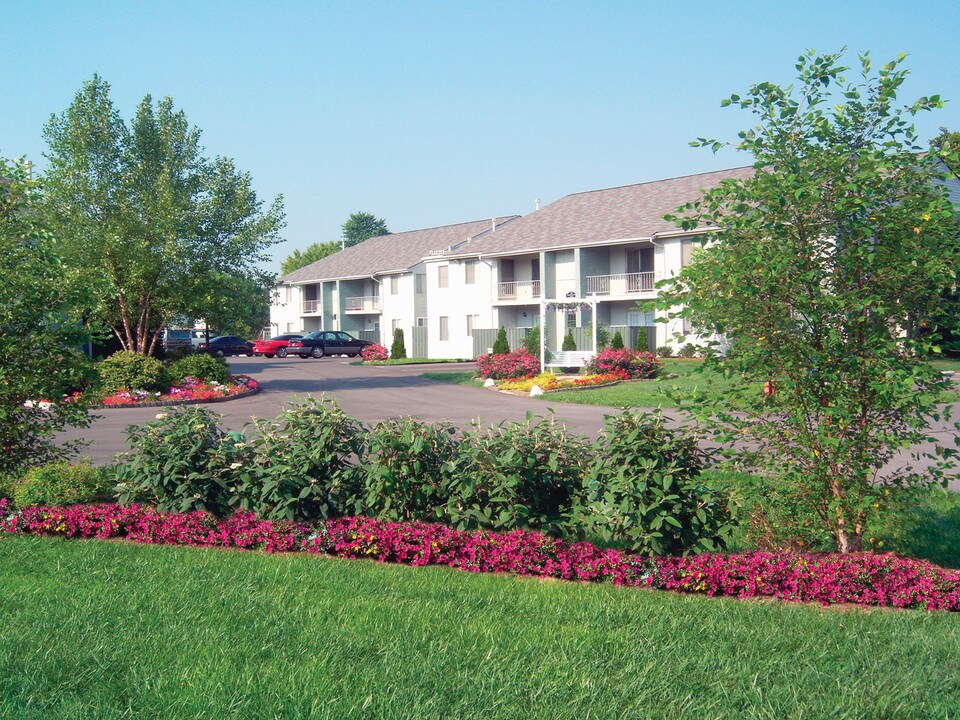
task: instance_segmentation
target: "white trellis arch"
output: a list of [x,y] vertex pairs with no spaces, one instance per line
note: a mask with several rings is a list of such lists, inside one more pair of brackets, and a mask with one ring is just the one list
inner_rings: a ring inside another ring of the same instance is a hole
[[582,299],[570,293],[564,299],[552,298],[541,298],[540,305],[540,330],[539,334],[540,346],[540,371],[544,372],[546,360],[546,348],[545,344],[546,328],[545,324],[547,311],[551,309],[558,312],[563,312],[584,307],[591,307],[593,351],[597,352],[597,332],[598,328],[597,313],[597,299],[595,294]]

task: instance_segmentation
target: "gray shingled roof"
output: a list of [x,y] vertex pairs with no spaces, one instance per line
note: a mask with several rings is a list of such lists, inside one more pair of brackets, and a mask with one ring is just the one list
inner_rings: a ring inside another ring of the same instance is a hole
[[646,238],[654,235],[677,230],[677,226],[662,219],[663,214],[674,212],[680,205],[699,197],[699,190],[715,187],[723,179],[750,177],[755,170],[751,167],[743,167],[658,181],[579,193],[566,196],[493,232],[486,233],[466,245],[448,252],[448,256],[466,256],[480,254],[512,253],[578,246],[634,238]]
[[[424,257],[434,252],[443,251],[464,243],[469,239],[491,229],[492,223],[491,219],[476,221],[420,230],[397,233],[371,238],[359,244],[345,249],[281,277],[279,283],[300,283],[321,280],[367,277],[378,274],[405,271],[419,263]],[[497,226],[517,217],[495,218]]]

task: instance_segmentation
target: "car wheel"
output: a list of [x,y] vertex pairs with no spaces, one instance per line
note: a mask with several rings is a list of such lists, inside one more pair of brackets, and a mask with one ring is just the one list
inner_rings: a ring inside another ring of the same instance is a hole
[[324,354],[323,348],[319,346],[315,346],[311,352],[311,356],[316,359],[322,358]]
[[222,350],[217,350],[216,352],[216,356],[220,358],[223,358],[224,356],[224,351]]
[[287,349],[284,347],[279,347],[275,355],[279,358],[286,358],[287,356]]
[[263,354],[263,357],[265,357],[269,359],[271,359],[275,356],[272,354]]

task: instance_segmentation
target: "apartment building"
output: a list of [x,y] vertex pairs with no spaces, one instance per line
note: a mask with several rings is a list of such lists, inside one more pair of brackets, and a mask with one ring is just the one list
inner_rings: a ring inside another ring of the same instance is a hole
[[690,262],[696,240],[710,230],[681,231],[662,217],[725,179],[748,177],[754,169],[747,167],[573,194],[547,205],[526,216],[489,220],[373,238],[281,278],[278,303],[272,308],[271,319],[278,332],[335,328],[379,337],[388,346],[394,328],[401,327],[416,348],[407,343],[408,354],[436,358],[470,358],[485,350],[476,331],[502,327],[524,331],[544,320],[549,350],[558,348],[567,329],[583,329],[596,320],[606,327],[622,329],[625,339],[644,331],[651,347],[671,344],[675,333],[690,331],[678,322],[656,323],[655,313],[642,309],[637,302],[656,298],[655,284]]

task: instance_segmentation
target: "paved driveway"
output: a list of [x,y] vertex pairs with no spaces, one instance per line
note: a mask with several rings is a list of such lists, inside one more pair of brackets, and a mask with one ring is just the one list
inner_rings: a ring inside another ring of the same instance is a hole
[[[425,421],[447,420],[460,427],[468,426],[475,418],[487,423],[524,420],[528,410],[544,416],[553,403],[419,378],[423,372],[448,372],[474,369],[472,364],[446,364],[368,367],[355,365],[353,359],[329,357],[319,360],[248,358],[230,358],[231,372],[249,375],[261,382],[262,390],[254,396],[206,406],[223,416],[223,425],[230,430],[241,430],[251,417],[273,418],[292,400],[301,397],[325,395],[334,398],[345,412],[367,424],[394,417],[412,416]],[[98,464],[108,463],[124,448],[127,426],[151,421],[162,408],[115,408],[95,411],[100,416],[89,430],[64,433],[69,438],[82,437],[93,442],[84,452]],[[595,437],[603,425],[604,414],[616,411],[611,408],[557,403],[557,417],[573,432]]]
[[[229,362],[233,372],[250,375],[262,383],[262,391],[255,396],[207,406],[223,416],[223,425],[230,430],[241,430],[251,417],[274,418],[293,398],[324,395],[334,398],[345,412],[369,425],[388,418],[410,416],[426,421],[447,420],[460,427],[468,426],[475,418],[487,424],[524,420],[528,411],[544,416],[550,407],[556,407],[556,417],[573,433],[595,437],[603,426],[605,414],[618,412],[616,408],[555,403],[429,380],[419,377],[424,372],[453,372],[473,369],[473,364],[446,364],[363,367],[346,358],[328,357],[318,360],[293,359],[233,358]],[[89,430],[64,433],[65,437],[82,437],[92,442],[84,453],[98,464],[108,463],[124,448],[127,426],[153,420],[160,408],[117,408],[97,411],[100,417]],[[942,421],[933,431],[943,442],[952,448],[955,432],[952,425]],[[960,478],[950,483],[953,489],[960,490]],[[903,464],[908,459],[905,454],[896,464]]]

